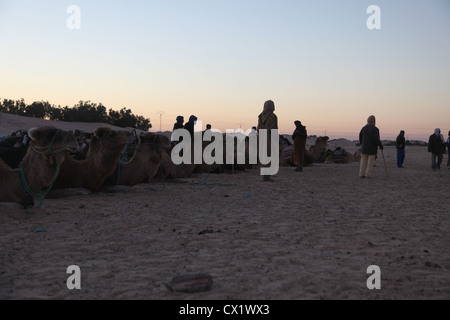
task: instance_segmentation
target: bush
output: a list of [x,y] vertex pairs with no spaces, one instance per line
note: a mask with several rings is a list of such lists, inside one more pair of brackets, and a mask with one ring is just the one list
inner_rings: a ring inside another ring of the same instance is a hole
[[55,121],[76,122],[101,123],[105,123],[124,128],[129,127],[141,130],[146,131],[152,127],[150,119],[134,115],[130,109],[123,108],[119,111],[115,111],[111,109],[107,113],[107,108],[100,103],[99,104],[81,101],[72,108],[52,105],[47,101],[34,102],[28,106],[23,99],[14,101],[15,100],[4,99],[2,102],[0,99],[0,112],[11,114]]

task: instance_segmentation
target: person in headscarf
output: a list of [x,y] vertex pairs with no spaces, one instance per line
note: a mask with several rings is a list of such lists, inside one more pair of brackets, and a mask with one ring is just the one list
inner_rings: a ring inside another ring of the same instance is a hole
[[186,123],[184,128],[190,133],[192,139],[194,136],[194,131],[195,125],[198,119],[196,116],[192,115],[190,118],[188,123]]
[[176,120],[177,121],[174,125],[173,131],[174,131],[178,129],[183,129],[184,127],[184,117],[182,116],[178,116]]
[[443,159],[443,155],[445,152],[445,141],[442,135],[441,134],[441,130],[438,128],[436,128],[434,134],[431,135],[429,139],[428,146],[428,150],[432,155],[432,169],[433,171],[440,170],[440,167]]
[[397,158],[397,164],[398,168],[403,168],[403,164],[405,159],[405,149],[406,145],[405,132],[406,131],[402,130],[396,140]]
[[359,176],[362,178],[369,178],[371,177],[375,159],[378,149],[383,150],[384,148],[381,142],[379,129],[375,126],[376,124],[376,119],[373,115],[368,118],[366,126],[362,128],[359,137],[359,141],[361,145],[361,160]]
[[[265,102],[263,111],[258,117],[258,121],[257,132],[259,136],[260,130],[267,130],[267,146],[268,154],[271,154],[271,130],[278,129],[278,117],[274,114],[275,108],[275,104],[271,99]],[[263,181],[271,181],[270,176],[264,175],[263,177]],[[259,166],[264,167],[263,164]],[[269,165],[266,166],[269,167]]]
[[292,159],[293,163],[296,167],[295,171],[300,172],[304,171],[303,170],[305,150],[307,141],[307,132],[306,127],[302,125],[301,121],[294,121],[296,128],[294,132],[292,138],[294,142]]

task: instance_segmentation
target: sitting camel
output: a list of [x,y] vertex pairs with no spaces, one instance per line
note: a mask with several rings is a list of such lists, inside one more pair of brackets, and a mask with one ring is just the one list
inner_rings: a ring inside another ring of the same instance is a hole
[[79,161],[68,157],[62,166],[57,180],[54,187],[58,189],[67,188],[85,188],[93,192],[98,192],[101,188],[106,178],[114,173],[117,166],[118,160],[124,150],[125,146],[133,141],[133,135],[129,132],[124,130],[120,130],[116,132],[108,128],[102,127],[97,129],[91,139],[89,149],[85,160]]
[[328,150],[330,153],[327,157],[325,161],[327,163],[341,163],[345,164],[353,162],[358,162],[361,160],[361,156],[359,148],[354,154],[349,153],[344,149],[343,149],[339,147],[334,150],[335,151]]
[[159,171],[162,159],[166,149],[170,148],[170,140],[166,136],[150,133],[146,133],[139,136],[139,143],[131,160],[125,163],[120,163],[120,168],[116,168],[115,172],[105,180],[104,185],[107,186],[119,185],[128,186],[133,186],[144,182],[154,177]]
[[[172,160],[171,155],[173,148],[170,148],[163,152],[161,161],[162,171],[164,175],[164,178],[169,179],[169,178],[176,179],[182,179],[191,176],[194,171],[197,167],[197,165],[193,163],[194,155],[194,148],[192,144],[191,155],[192,160],[190,164],[185,164],[175,165]],[[152,182],[160,181],[162,173],[158,172]]]
[[[60,169],[68,157],[66,152],[73,152],[77,150],[78,144],[72,134],[49,126],[39,128],[29,129],[28,134],[31,139],[30,145],[21,165],[19,169],[12,169],[6,165],[3,161],[0,161],[0,201],[5,202],[16,202],[22,204],[26,208],[34,204],[33,197],[40,197],[42,201],[58,175]],[[45,188],[49,188],[43,194],[42,191]]]
[[328,135],[324,137],[318,137],[314,145],[310,147],[308,154],[313,160],[313,162],[318,163],[323,163],[328,156],[329,155],[326,148],[329,139]]

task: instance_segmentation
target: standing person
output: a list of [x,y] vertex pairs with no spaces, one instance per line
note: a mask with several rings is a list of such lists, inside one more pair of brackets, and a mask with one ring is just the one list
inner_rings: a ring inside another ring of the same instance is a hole
[[450,130],[448,133],[448,138],[446,142],[446,144],[448,152],[448,157],[447,166],[449,166],[450,168]]
[[440,167],[443,159],[443,155],[445,151],[445,144],[443,137],[439,128],[436,128],[434,134],[430,136],[428,144],[428,150],[432,155],[432,169],[433,171],[440,170]]
[[380,134],[379,130],[376,126],[376,119],[373,115],[368,118],[367,125],[364,127],[362,129],[359,136],[359,140],[361,145],[361,160],[359,176],[362,178],[369,178],[371,177],[375,159],[376,155],[377,155],[378,147],[382,150],[384,149],[380,139]]
[[186,123],[184,128],[190,133],[192,140],[194,136],[194,133],[195,125],[198,119],[196,116],[192,115],[190,118],[188,123]]
[[403,164],[405,159],[405,152],[406,142],[405,135],[405,131],[402,130],[396,140],[397,156],[397,167],[399,168],[403,168]]
[[293,163],[296,167],[295,171],[299,172],[303,172],[304,158],[305,151],[307,140],[307,132],[306,127],[302,125],[301,121],[294,121],[296,128],[293,134],[292,138],[294,142],[293,151]]
[[184,117],[182,116],[178,116],[176,120],[177,121],[174,125],[173,131],[174,131],[178,129],[183,129],[184,127]]
[[[268,154],[271,154],[271,130],[278,129],[278,117],[274,114],[275,106],[274,101],[270,100],[265,102],[263,112],[259,115],[258,120],[257,132],[259,136],[260,130],[267,130],[267,146]],[[263,181],[267,182],[272,181],[269,175],[263,175]]]

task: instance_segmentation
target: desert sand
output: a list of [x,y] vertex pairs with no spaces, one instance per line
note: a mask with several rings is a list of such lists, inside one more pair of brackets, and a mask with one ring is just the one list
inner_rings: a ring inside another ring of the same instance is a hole
[[[359,164],[322,164],[308,167],[301,173],[294,172],[292,168],[281,168],[273,183],[263,183],[258,170],[228,174],[198,174],[179,183],[152,184],[153,191],[145,184],[122,190],[116,194],[94,194],[46,200],[43,207],[24,210],[13,204],[0,204],[0,299],[76,299],[215,300],[392,299],[450,299],[450,222],[449,195],[450,171],[444,165],[440,173],[432,171],[430,156],[425,147],[408,147],[404,170],[396,167],[394,147],[385,148],[389,180],[381,156],[376,162],[373,179],[358,178]],[[210,292],[192,293],[170,292],[165,285],[176,275],[207,273],[213,277],[214,284]],[[367,267],[377,264],[381,270],[381,290],[369,290],[366,285]],[[68,290],[66,269],[73,264],[81,268],[81,290]],[[207,184],[198,184],[207,178]]]

